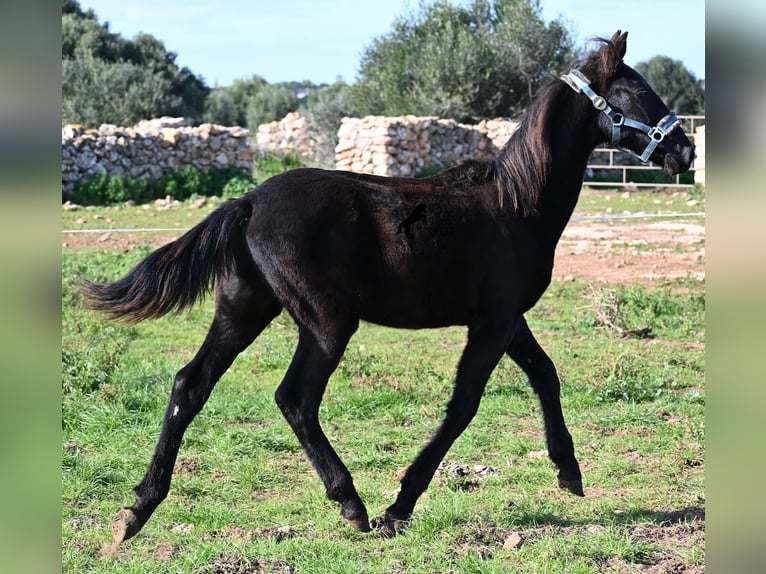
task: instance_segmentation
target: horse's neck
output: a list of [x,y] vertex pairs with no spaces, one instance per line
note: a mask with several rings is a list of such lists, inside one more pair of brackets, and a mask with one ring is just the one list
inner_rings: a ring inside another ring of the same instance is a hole
[[587,133],[583,126],[579,132],[576,125],[572,131],[556,138],[551,148],[552,162],[549,177],[542,191],[539,207],[539,216],[549,223],[557,241],[567,224],[575,208],[580,195],[583,179],[589,158],[597,143],[585,143],[583,138],[578,138],[578,133]]

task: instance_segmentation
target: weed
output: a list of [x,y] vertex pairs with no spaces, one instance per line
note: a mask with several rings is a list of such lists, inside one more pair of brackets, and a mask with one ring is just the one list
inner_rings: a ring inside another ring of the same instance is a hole
[[681,340],[696,340],[703,330],[705,306],[705,296],[697,292],[674,294],[669,288],[659,289],[651,289],[638,285],[625,286],[613,288],[602,285],[591,285],[588,296],[596,319],[589,324],[603,324],[622,334],[639,331],[650,331],[652,336]]

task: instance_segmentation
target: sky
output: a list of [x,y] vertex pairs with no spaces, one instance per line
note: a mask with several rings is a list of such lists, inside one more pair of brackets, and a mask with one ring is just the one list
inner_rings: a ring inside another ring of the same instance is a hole
[[[82,9],[93,9],[100,22],[109,22],[111,31],[130,39],[139,32],[148,33],[162,41],[166,49],[177,54],[176,63],[202,77],[208,86],[226,86],[239,79],[261,76],[271,83],[308,80],[316,84],[331,83],[341,79],[348,83],[355,81],[361,56],[374,39],[390,32],[395,19],[417,9],[418,0],[80,0]],[[626,63],[631,66],[661,54],[679,60],[699,79],[705,78],[705,0],[540,0],[543,20],[563,19],[573,32],[578,45],[586,45],[589,38],[596,36],[609,37],[618,29],[629,31]]]

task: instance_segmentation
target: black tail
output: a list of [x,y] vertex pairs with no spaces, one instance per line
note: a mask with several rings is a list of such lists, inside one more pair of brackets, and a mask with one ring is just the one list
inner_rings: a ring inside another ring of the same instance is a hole
[[85,279],[82,288],[87,308],[108,313],[112,318],[131,323],[162,316],[173,311],[180,311],[194,304],[212,290],[216,278],[236,268],[237,254],[243,252],[242,225],[250,217],[252,206],[248,200],[242,198],[228,201],[180,238],[154,251],[124,277],[112,283],[96,283]]

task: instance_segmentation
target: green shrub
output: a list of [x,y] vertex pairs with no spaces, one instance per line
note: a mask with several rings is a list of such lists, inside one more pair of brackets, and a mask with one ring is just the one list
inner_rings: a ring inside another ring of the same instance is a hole
[[256,159],[254,169],[255,181],[259,184],[274,176],[289,170],[305,166],[300,156],[291,154],[279,155],[273,155],[266,155]]
[[222,197],[226,199],[239,197],[256,187],[257,183],[249,176],[236,176],[228,180],[224,185],[222,191]]
[[125,202],[131,200],[138,203],[151,201],[158,198],[163,198],[169,195],[178,200],[184,200],[194,196],[222,196],[233,197],[235,190],[249,190],[256,186],[255,181],[246,170],[239,168],[230,168],[201,170],[188,166],[168,171],[156,180],[145,178],[136,178],[120,175],[111,176],[103,174],[96,175],[78,184],[74,189],[63,194],[63,199],[86,205],[106,205]]

